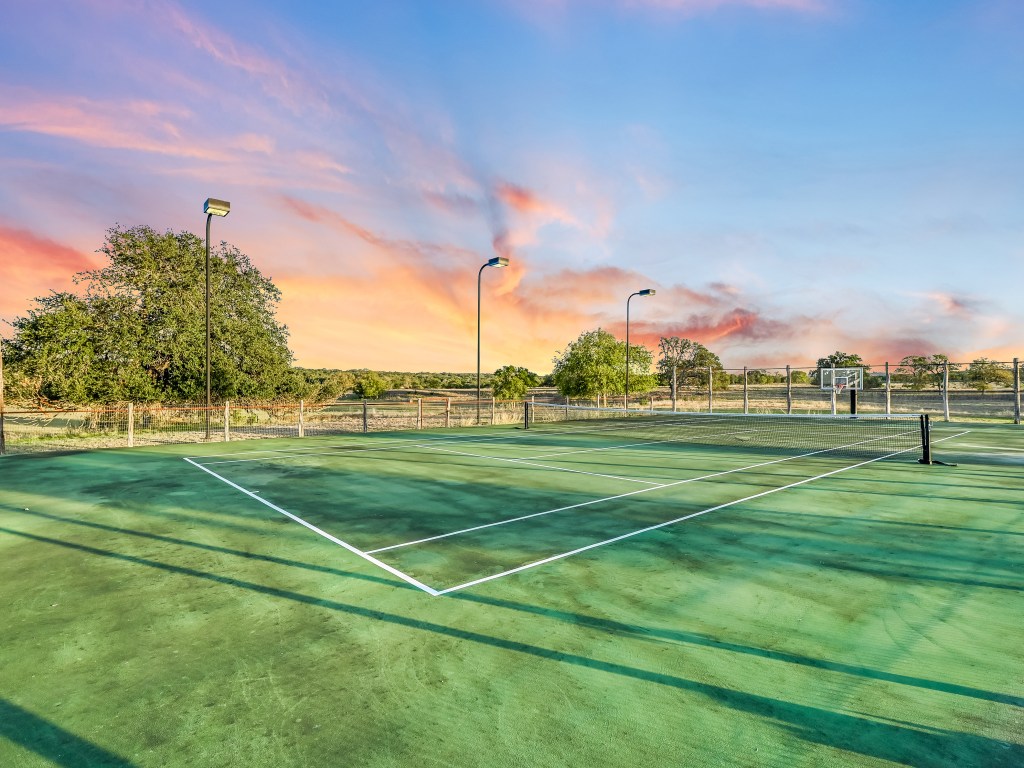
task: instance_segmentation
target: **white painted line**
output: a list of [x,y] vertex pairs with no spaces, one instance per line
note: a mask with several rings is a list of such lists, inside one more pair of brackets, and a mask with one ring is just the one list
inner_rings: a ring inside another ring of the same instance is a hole
[[432,450],[457,455],[510,463],[520,464],[548,469],[554,471],[572,473],[623,481],[652,485],[662,485],[658,482],[638,479],[629,477],[598,473],[555,466],[533,462],[521,459],[503,458],[466,452],[435,446],[421,446]]
[[[555,453],[543,454],[527,457],[524,459],[536,459],[557,457],[585,453],[603,451],[610,451],[623,448],[638,447],[670,443],[675,443],[690,442],[690,437],[678,437],[676,438],[652,441],[653,440],[636,443],[624,444],[594,448],[580,449]],[[745,434],[751,432],[756,432],[756,430],[750,429],[736,432],[718,433],[711,435],[701,435],[701,437]]]
[[[723,476],[756,468],[772,465],[825,453],[840,448],[830,448],[782,458],[663,484],[655,486],[557,508],[501,520],[420,539],[383,547],[367,551],[372,554],[415,545],[528,519],[637,495],[715,477]],[[844,449],[890,437],[885,436],[842,446]],[[913,450],[920,450],[919,446],[896,453],[903,453]]]
[[282,514],[321,536],[357,555],[427,593],[435,596],[440,593],[412,577],[373,557],[368,553],[364,552],[295,515],[252,492],[221,476],[204,466],[185,457],[186,461],[253,499]]
[[[429,447],[430,442],[443,443],[471,443],[482,442],[486,444],[491,441],[512,439],[523,435],[510,435],[506,437],[490,435],[482,437],[448,436],[431,438],[407,439],[387,438],[395,441],[391,445],[369,448],[351,448],[347,447],[328,450],[318,450],[301,448],[285,449],[279,449],[283,452],[287,450],[306,452],[271,456],[258,456],[252,459],[242,459],[223,461],[204,461],[202,465],[211,465],[229,463],[243,463],[250,462],[324,455],[345,455],[350,453],[373,452],[396,450],[412,447]],[[193,459],[219,458],[223,456],[265,454],[271,450],[265,450],[220,454],[203,457],[187,457]]]
[[1024,452],[1024,448],[1019,448],[1003,446],[983,445],[966,443],[962,443],[957,447],[968,448],[976,448],[1000,451]]
[[[702,515],[812,482],[830,476],[911,451],[919,450],[920,446],[895,452],[852,465],[844,467],[812,477],[702,510],[668,521],[633,531],[625,534],[526,564],[510,570],[484,577],[458,585],[437,591],[436,595],[443,595],[506,576],[561,559],[644,533],[698,517]],[[947,438],[932,442],[941,442]]]

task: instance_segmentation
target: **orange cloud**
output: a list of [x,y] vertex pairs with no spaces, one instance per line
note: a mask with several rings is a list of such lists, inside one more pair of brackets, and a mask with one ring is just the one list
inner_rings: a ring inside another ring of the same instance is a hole
[[72,278],[76,273],[94,268],[93,258],[72,248],[22,229],[13,228],[0,224],[0,251],[5,255],[0,261],[0,316],[9,319],[16,315],[24,315],[30,308],[32,298],[45,295],[51,290],[68,290],[73,288]]

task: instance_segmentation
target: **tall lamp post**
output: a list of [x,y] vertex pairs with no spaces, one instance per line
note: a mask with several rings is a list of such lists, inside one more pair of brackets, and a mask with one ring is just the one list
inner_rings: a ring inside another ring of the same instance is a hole
[[476,397],[477,403],[476,424],[480,425],[481,378],[481,286],[483,270],[488,267],[506,267],[509,263],[509,259],[505,257],[493,257],[480,267],[478,274],[478,301],[477,324],[477,376]]
[[205,288],[205,309],[206,343],[205,366],[206,398],[205,438],[209,441],[211,432],[211,334],[210,329],[211,323],[210,316],[210,237],[211,221],[213,216],[225,217],[230,211],[230,203],[226,201],[210,198],[205,201],[203,210],[207,215],[206,229]]
[[633,293],[627,298],[626,313],[626,366],[625,385],[624,408],[628,410],[629,382],[630,358],[629,331],[629,316],[630,310],[629,306],[631,299],[635,296],[652,296],[657,292],[653,289],[644,289]]

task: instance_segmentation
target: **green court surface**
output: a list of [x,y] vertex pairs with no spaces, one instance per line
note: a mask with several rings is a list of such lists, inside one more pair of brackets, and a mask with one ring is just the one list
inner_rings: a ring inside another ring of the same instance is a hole
[[0,671],[0,766],[1021,766],[1024,751],[1024,427],[944,423],[933,434],[935,457],[958,466],[921,465],[913,451],[869,454],[767,449],[752,444],[705,445],[558,430],[499,427],[123,449],[0,458]]

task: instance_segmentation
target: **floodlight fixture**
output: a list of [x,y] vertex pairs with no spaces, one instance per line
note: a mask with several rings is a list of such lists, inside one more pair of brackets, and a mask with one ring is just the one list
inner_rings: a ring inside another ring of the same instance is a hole
[[227,216],[230,211],[230,202],[211,198],[208,198],[204,204],[204,213],[210,215],[214,215],[222,217]]
[[630,360],[629,327],[630,319],[630,300],[635,296],[652,296],[656,294],[655,289],[648,288],[633,293],[627,298],[626,313],[626,360],[625,383],[624,408],[628,410],[629,382]]
[[209,197],[204,204],[203,211],[207,214],[206,231],[205,287],[206,321],[206,357],[205,362],[206,396],[205,438],[209,441],[211,433],[211,358],[210,307],[210,231],[212,216],[225,217],[230,211],[230,202]]
[[481,381],[481,284],[483,271],[488,267],[506,267],[510,264],[508,257],[495,256],[490,259],[480,267],[478,274],[478,296],[477,329],[477,375],[476,398],[476,424],[480,425]]

